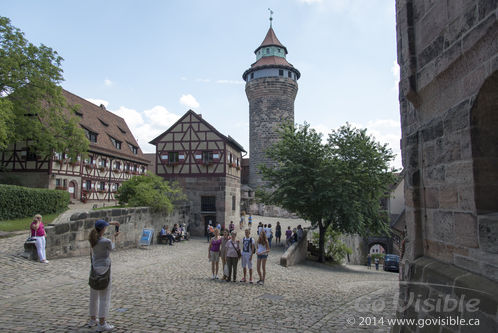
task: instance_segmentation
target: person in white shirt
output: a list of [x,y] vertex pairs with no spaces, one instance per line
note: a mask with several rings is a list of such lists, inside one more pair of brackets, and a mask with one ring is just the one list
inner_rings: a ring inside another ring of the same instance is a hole
[[271,245],[273,236],[272,228],[271,224],[267,224],[269,225],[265,228],[264,229],[266,236],[268,240],[269,246],[271,249]]
[[244,276],[241,282],[246,282],[247,273],[247,269],[249,269],[249,283],[253,284],[252,274],[253,276],[252,261],[252,257],[255,250],[255,241],[250,235],[250,230],[245,228],[245,237],[243,238],[242,253],[242,264]]

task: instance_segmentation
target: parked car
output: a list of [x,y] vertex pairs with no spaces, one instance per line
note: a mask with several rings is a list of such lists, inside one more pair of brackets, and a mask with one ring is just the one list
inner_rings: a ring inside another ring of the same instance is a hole
[[392,271],[399,272],[399,261],[400,259],[398,255],[388,254],[386,254],[384,259],[384,263],[383,267],[384,271]]

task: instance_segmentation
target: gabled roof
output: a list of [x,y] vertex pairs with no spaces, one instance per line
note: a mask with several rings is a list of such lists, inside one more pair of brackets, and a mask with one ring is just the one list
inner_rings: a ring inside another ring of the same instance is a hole
[[242,152],[246,152],[242,146],[229,136],[228,137],[222,134],[215,128],[210,124],[200,115],[194,112],[193,110],[189,109],[183,116],[168,129],[164,132],[149,142],[150,144],[157,145],[161,138],[167,134],[175,127],[181,122],[189,115],[193,115],[194,117],[205,125],[211,130],[219,136],[226,142],[236,149]]
[[[98,106],[68,91],[63,89],[63,94],[69,105],[80,105],[78,112],[81,116],[77,115],[78,120],[81,127],[93,132],[97,133],[97,143],[90,142],[89,149],[91,151],[100,152],[108,155],[148,164],[148,160],[144,156],[138,144],[126,123],[124,119],[106,110],[104,106]],[[111,137],[121,142],[121,149],[117,149],[111,141]],[[137,154],[134,155],[128,144],[137,147]]]
[[265,37],[265,38],[261,44],[255,51],[255,54],[261,48],[268,46],[277,46],[283,48],[286,54],[288,53],[286,47],[280,43],[272,27],[270,25],[270,27]]

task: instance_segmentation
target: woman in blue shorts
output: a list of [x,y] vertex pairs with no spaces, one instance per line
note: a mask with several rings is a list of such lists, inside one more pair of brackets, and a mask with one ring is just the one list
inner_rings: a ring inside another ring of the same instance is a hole
[[[267,238],[265,232],[260,232],[259,237],[257,241],[257,268],[259,279],[258,284],[264,284],[266,272],[266,263],[268,255],[270,251],[269,243]],[[262,270],[262,275],[261,273]]]

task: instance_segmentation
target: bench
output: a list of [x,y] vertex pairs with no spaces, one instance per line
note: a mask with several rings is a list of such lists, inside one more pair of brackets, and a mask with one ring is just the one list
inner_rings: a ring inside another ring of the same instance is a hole
[[24,241],[24,252],[21,256],[29,260],[33,260],[37,261],[38,259],[38,257],[36,245],[34,240]]

